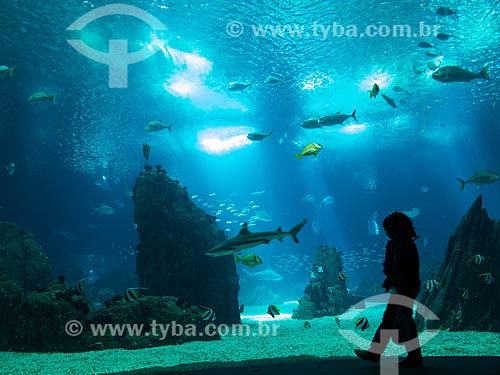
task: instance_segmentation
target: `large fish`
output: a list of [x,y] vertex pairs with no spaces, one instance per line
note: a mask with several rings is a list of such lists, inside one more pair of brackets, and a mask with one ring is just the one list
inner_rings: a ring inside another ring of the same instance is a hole
[[492,171],[475,171],[473,175],[465,181],[457,177],[457,181],[461,183],[461,191],[464,191],[465,185],[468,183],[477,185],[481,185],[490,184],[496,182],[500,177],[499,173]]
[[256,141],[261,141],[265,139],[266,138],[271,136],[273,132],[273,130],[271,130],[271,132],[267,134],[262,132],[256,131],[258,132],[252,132],[247,135],[247,137],[249,140]]
[[151,121],[145,125],[144,130],[150,132],[155,132],[160,131],[166,129],[168,129],[169,132],[171,132],[171,130],[173,123],[168,125],[165,124],[161,121]]
[[337,125],[344,124],[342,123],[352,116],[357,123],[358,121],[356,117],[355,118],[356,112],[356,108],[351,115],[344,114],[340,113],[340,111],[333,115],[321,117],[318,122],[320,126],[320,127],[325,126]]
[[432,74],[432,78],[438,81],[443,83],[458,82],[469,82],[475,79],[484,79],[489,80],[489,77],[487,71],[488,66],[485,66],[481,71],[477,73],[461,68],[457,66],[445,66],[438,69]]
[[246,271],[248,270],[242,269],[244,273],[248,274],[249,276],[253,277],[258,280],[265,281],[279,281],[283,279],[283,276],[276,272],[270,269],[253,273]]
[[282,241],[284,237],[291,236],[296,243],[299,243],[297,236],[298,233],[307,222],[306,218],[289,231],[285,232],[279,227],[276,231],[260,232],[250,232],[248,229],[248,224],[244,223],[238,235],[224,241],[218,245],[208,250],[205,254],[209,256],[216,257],[233,254],[236,254],[248,249],[264,244],[268,244],[273,240],[277,240]]

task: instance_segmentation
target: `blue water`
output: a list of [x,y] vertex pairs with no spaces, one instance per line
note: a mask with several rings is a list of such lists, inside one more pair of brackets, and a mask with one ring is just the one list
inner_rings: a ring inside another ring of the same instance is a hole
[[[355,287],[362,276],[379,277],[385,237],[380,223],[390,211],[420,209],[420,214],[413,218],[419,236],[420,253],[439,260],[461,217],[480,193],[491,218],[500,218],[499,183],[480,187],[468,185],[463,193],[455,177],[469,178],[475,170],[500,170],[497,149],[499,139],[498,46],[500,42],[498,8],[487,1],[446,3],[451,8],[459,8],[459,17],[440,17],[434,12],[441,2],[364,1],[360,2],[260,1],[250,4],[184,1],[122,2],[143,9],[165,24],[169,30],[154,33],[149,26],[131,17],[110,16],[95,21],[79,33],[65,29],[83,14],[113,1],[39,1],[11,1],[1,6],[0,65],[15,66],[14,76],[0,78],[0,217],[33,232],[49,257],[55,273],[76,277],[75,267],[98,278],[113,269],[134,271],[134,250],[139,240],[133,224],[133,201],[123,192],[132,186],[144,163],[141,150],[143,142],[152,144],[151,164],[161,163],[171,177],[179,180],[200,207],[215,215],[220,204],[233,204],[238,214],[252,201],[273,218],[270,222],[258,221],[250,230],[288,229],[307,216],[309,223],[299,234],[300,245],[288,240],[255,249],[267,266],[283,275],[282,281],[261,281],[285,299],[298,299],[308,280],[316,246],[325,243],[346,253],[346,268]],[[416,28],[421,21],[454,35],[448,42],[432,38],[371,38],[275,36],[254,37],[251,25],[296,23],[311,28],[313,22],[324,24],[387,25],[408,24]],[[65,41],[72,38],[81,39],[94,48],[106,52],[109,39],[129,39],[129,49],[136,52],[159,38],[163,49],[147,60],[128,66],[128,89],[108,88],[108,67],[82,56]],[[426,50],[416,46],[421,39],[434,43],[442,65],[458,65],[476,72],[488,63],[491,80],[444,84],[431,79]],[[342,126],[310,130],[299,127],[304,120],[338,112],[350,114],[356,108],[358,123],[349,118]],[[234,136],[244,141],[240,148],[217,154],[205,150],[202,143],[212,136],[223,140]],[[247,218],[224,210],[219,225],[232,237]],[[399,108],[393,109],[379,96],[370,100],[367,91],[375,81],[381,85],[381,91],[395,100]],[[146,133],[143,126],[154,119],[173,124],[172,132]],[[27,97],[38,90],[56,94],[56,103],[27,103]],[[312,141],[325,147],[316,157],[305,157],[300,161],[294,156]],[[244,135],[253,130],[274,131],[272,136],[261,142],[246,142]],[[225,26],[236,19],[246,28],[240,37],[229,37]],[[240,94],[225,89],[229,81],[256,81]],[[115,207],[114,215],[90,215],[100,203]],[[368,221],[376,211],[380,235],[369,235]],[[2,168],[14,160],[17,170],[11,177]],[[276,85],[263,83],[270,74],[281,79]],[[321,199],[333,196],[335,203],[320,208]],[[306,195],[314,195],[314,202],[303,202]],[[412,67],[425,68],[425,72],[417,75]],[[403,93],[394,91],[394,85],[404,89]],[[362,255],[363,248],[375,251]]]

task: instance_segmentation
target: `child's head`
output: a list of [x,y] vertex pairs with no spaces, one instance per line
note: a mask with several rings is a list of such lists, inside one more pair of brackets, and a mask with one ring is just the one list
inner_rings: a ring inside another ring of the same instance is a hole
[[392,239],[399,238],[408,238],[415,239],[418,237],[416,233],[411,220],[407,215],[403,213],[398,211],[394,211],[384,219],[383,224],[384,229],[388,237]]

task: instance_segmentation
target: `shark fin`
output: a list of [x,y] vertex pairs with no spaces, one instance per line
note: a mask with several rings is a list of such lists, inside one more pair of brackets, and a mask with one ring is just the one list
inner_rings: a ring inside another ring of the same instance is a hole
[[282,230],[281,226],[279,227],[278,227],[276,231],[278,232],[282,232]]
[[238,235],[247,234],[251,233],[248,229],[248,224],[245,222],[242,226],[242,227]]

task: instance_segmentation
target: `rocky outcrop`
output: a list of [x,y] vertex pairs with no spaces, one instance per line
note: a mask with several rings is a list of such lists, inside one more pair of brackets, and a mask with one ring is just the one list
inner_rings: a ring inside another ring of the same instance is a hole
[[323,245],[318,248],[315,255],[312,277],[304,292],[304,296],[299,301],[299,305],[294,312],[292,317],[296,319],[309,319],[327,316],[332,316],[342,314],[350,306],[350,300],[347,292],[346,281],[339,278],[339,272],[342,271],[342,263],[341,252]]
[[24,293],[46,287],[51,277],[51,268],[46,254],[42,251],[41,247],[36,241],[33,234],[30,232],[19,228],[14,224],[6,222],[0,222],[0,280],[10,280],[17,284]]
[[[182,344],[189,341],[204,341],[220,339],[220,335],[208,328],[210,323],[202,319],[202,311],[173,297],[158,297],[144,296],[129,302],[117,295],[106,308],[94,312],[87,297],[62,281],[51,283],[44,292],[33,292],[21,299],[20,292],[11,286],[0,283],[0,291],[5,290],[0,296],[0,302],[10,304],[8,309],[1,309],[2,313],[7,310],[11,313],[15,313],[16,319],[4,320],[9,323],[0,327],[0,351],[45,352],[77,352],[107,349],[137,349],[158,346]],[[116,329],[115,334],[111,334],[111,329]]]
[[137,248],[137,272],[139,286],[148,288],[148,294],[160,296],[175,296],[196,305],[210,307],[215,311],[218,323],[232,324],[240,322],[238,298],[239,281],[233,256],[226,256],[213,258],[205,255],[206,250],[225,240],[225,233],[216,226],[215,218],[195,206],[190,199],[186,188],[181,187],[178,181],[170,179],[162,168],[158,165],[156,170],[146,169],[146,172],[137,178],[134,190],[135,211],[134,218],[139,233],[140,243]]
[[[438,316],[440,321],[433,324],[428,320],[427,324],[428,328],[435,328],[439,323],[441,329],[449,329],[453,331],[471,330],[480,331],[500,331],[500,291],[499,287],[500,275],[500,222],[490,219],[485,208],[482,208],[482,197],[479,196],[461,220],[454,235],[450,237],[442,264],[434,278],[429,280],[428,287],[423,289],[420,301]],[[420,329],[425,328],[425,321],[417,314],[417,322]]]

